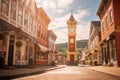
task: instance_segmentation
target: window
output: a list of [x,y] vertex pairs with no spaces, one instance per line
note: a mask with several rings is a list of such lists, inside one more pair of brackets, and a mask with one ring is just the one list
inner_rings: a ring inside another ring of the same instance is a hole
[[29,18],[29,30],[32,31],[32,28],[33,20],[31,16]]
[[74,39],[70,39],[70,43],[74,43]]
[[26,11],[25,10],[24,19],[24,25],[27,30],[28,27],[28,16]]
[[112,55],[114,60],[118,59],[117,58],[116,51],[116,42],[114,38],[113,43],[113,54]]
[[102,33],[104,30],[104,22],[102,22]]
[[9,0],[2,0],[2,5],[1,3],[2,8],[1,9],[2,13],[8,16],[9,8]]
[[106,27],[108,27],[108,17],[107,15],[105,20],[106,24]]
[[113,13],[112,15],[112,8],[109,13],[110,23],[111,25],[113,21],[113,15],[112,17]]
[[18,10],[18,23],[22,25],[22,21],[23,13],[21,5],[19,3]]
[[37,27],[38,36],[41,37],[41,31],[40,24],[38,24]]
[[42,39],[43,33],[43,29],[41,29],[41,33],[40,36]]
[[11,0],[11,10],[10,17],[14,20],[16,20],[16,0]]
[[36,23],[34,19],[33,21],[32,32],[36,33],[35,32],[35,28],[36,26],[35,22]]

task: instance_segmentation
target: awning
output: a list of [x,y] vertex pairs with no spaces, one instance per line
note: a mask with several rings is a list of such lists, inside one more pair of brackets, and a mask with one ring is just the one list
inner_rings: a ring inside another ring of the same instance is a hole
[[41,51],[43,51],[43,52],[48,50],[48,48],[38,43],[37,45],[40,47]]

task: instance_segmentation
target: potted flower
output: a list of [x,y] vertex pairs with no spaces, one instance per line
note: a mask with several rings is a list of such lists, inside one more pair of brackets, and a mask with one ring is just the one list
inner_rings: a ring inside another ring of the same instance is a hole
[[24,44],[20,41],[18,41],[17,40],[16,45],[18,48],[22,46]]
[[98,52],[97,48],[96,50],[95,48],[94,52]]
[[100,46],[104,46],[104,43],[102,42],[99,43]]
[[97,64],[97,60],[94,60],[93,63],[96,67]]

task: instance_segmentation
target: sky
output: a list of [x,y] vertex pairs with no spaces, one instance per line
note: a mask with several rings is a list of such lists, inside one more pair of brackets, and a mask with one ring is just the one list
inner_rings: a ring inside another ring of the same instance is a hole
[[56,35],[57,36],[56,43],[56,44],[61,43],[69,42],[68,41],[68,37],[67,32],[68,34],[67,25],[68,27],[67,22],[68,21],[71,15],[71,10],[73,11],[73,15],[76,21],[77,21],[77,25],[75,26],[77,26],[76,31],[77,32],[76,39],[77,40],[89,39],[90,22],[93,21],[98,21],[99,19],[99,18],[96,14],[98,8],[100,4],[100,1],[102,0],[36,0],[37,6],[38,7],[43,7],[44,10],[51,20],[50,25],[49,23],[48,29],[53,31]]

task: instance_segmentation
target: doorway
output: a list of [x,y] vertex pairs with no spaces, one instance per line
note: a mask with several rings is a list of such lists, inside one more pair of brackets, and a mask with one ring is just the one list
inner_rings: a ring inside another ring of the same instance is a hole
[[8,66],[12,66],[13,65],[13,61],[14,49],[15,36],[14,35],[10,35],[9,45],[8,58]]
[[70,54],[70,63],[74,63],[74,54]]

